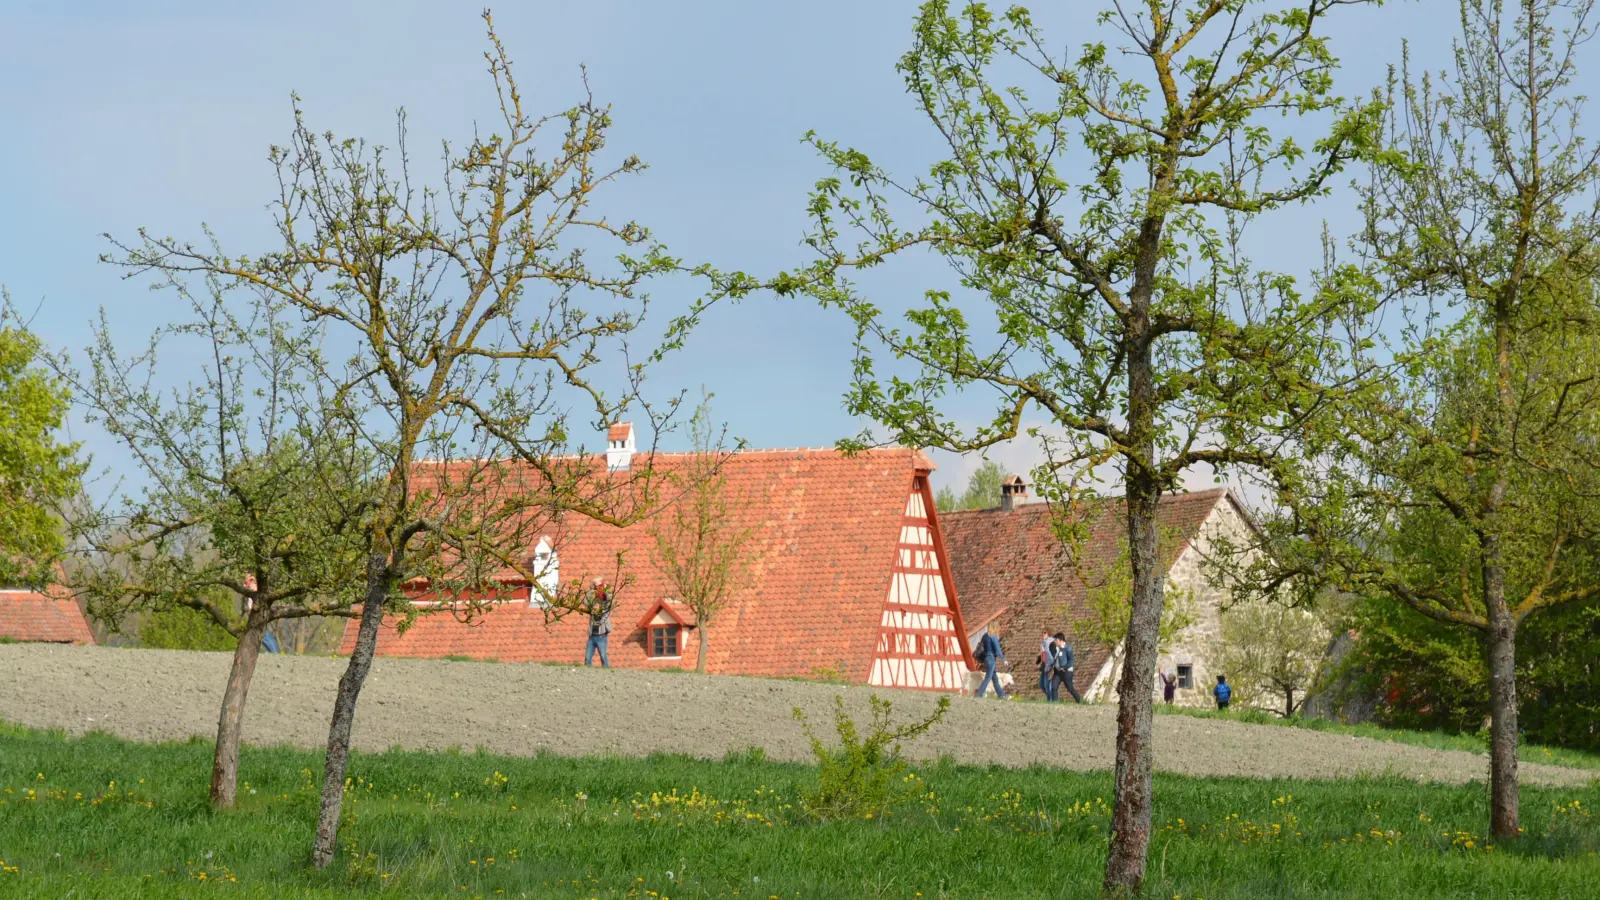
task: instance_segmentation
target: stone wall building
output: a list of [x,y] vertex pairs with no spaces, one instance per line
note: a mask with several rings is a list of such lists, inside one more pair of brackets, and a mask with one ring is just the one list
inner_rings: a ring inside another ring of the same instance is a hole
[[[946,512],[940,518],[951,567],[972,643],[990,626],[1000,629],[1017,690],[1024,696],[1040,696],[1037,661],[1042,635],[1064,631],[1076,654],[1075,686],[1086,700],[1115,701],[1122,658],[1121,642],[1101,642],[1086,636],[1096,618],[1096,592],[1126,593],[1127,537],[1125,505],[1117,498],[1086,503],[1079,513],[1086,538],[1075,547],[1062,542],[1054,529],[1050,505],[1026,502],[1026,483],[1012,475],[1002,486],[1001,506],[986,510]],[[1246,512],[1229,490],[1216,489],[1163,496],[1159,507],[1160,557],[1167,570],[1167,603],[1185,605],[1191,623],[1162,648],[1157,667],[1179,675],[1176,703],[1193,706],[1209,705],[1216,672],[1213,659],[1229,590],[1208,572],[1204,562],[1221,537],[1230,536],[1238,547],[1252,529]],[[1159,685],[1153,681],[1150,689],[1160,698]]]

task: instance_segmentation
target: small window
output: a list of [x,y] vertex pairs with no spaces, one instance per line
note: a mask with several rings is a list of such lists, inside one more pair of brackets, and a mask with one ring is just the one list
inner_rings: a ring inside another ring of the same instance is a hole
[[550,603],[547,597],[557,594],[560,587],[560,568],[559,555],[551,546],[546,538],[541,538],[535,548],[530,564],[536,582],[529,592],[530,603],[535,606],[549,607]]
[[649,631],[649,656],[654,657],[680,657],[679,642],[680,626],[674,625],[652,626]]
[[1185,689],[1193,689],[1193,666],[1188,664],[1181,664],[1176,667],[1177,671],[1177,687]]

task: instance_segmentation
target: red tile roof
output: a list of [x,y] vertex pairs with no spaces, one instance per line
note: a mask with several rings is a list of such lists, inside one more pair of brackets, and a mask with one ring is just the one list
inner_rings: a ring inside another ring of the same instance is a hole
[[[1050,504],[1038,503],[1018,506],[1011,512],[994,509],[942,513],[941,528],[965,619],[973,629],[997,616],[1016,686],[1025,693],[1038,693],[1036,660],[1042,635],[1065,631],[1076,653],[1076,688],[1086,691],[1114,648],[1093,644],[1074,636],[1072,623],[1089,620],[1088,585],[1100,584],[1124,551],[1127,533],[1125,506],[1119,497],[1084,504],[1088,532],[1074,560],[1070,549],[1059,540],[1052,526]],[[1224,489],[1163,496],[1158,511],[1164,565],[1172,565],[1226,493]]]
[[94,638],[87,621],[75,600],[62,589],[51,587],[42,592],[24,589],[0,589],[0,636],[20,641],[86,644],[94,644]]
[[[754,560],[747,583],[710,625],[709,672],[802,678],[835,669],[854,681],[866,681],[871,669],[907,501],[915,475],[933,468],[926,455],[897,447],[846,456],[833,449],[762,450],[734,452],[721,466],[738,515],[735,526],[754,528],[749,551]],[[386,623],[377,650],[385,655],[431,657],[461,655],[507,661],[582,662],[588,620],[577,613],[547,624],[544,611],[522,602],[504,604],[467,624],[442,611],[419,618],[402,636]],[[634,667],[662,665],[645,657],[644,632],[635,626],[649,607],[678,593],[654,564],[650,521],[623,528],[585,521],[568,526],[557,543],[561,582],[604,576],[613,583],[619,552],[630,583],[616,587],[609,652],[612,664]],[[686,464],[689,454],[656,454],[649,463],[658,473]],[[698,640],[685,640],[684,657],[670,665],[695,666]],[[343,652],[352,649],[356,625],[348,623]],[[530,534],[529,551],[539,538]]]
[[607,440],[608,442],[617,441],[627,441],[633,432],[633,427],[631,423],[617,423],[609,426]]

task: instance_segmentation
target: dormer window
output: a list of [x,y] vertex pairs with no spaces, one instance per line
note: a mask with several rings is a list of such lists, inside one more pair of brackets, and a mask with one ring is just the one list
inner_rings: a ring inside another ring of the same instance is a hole
[[681,657],[680,644],[681,626],[674,624],[667,625],[655,625],[650,628],[648,654],[651,658],[676,658]]
[[662,599],[653,604],[639,621],[638,627],[643,631],[646,657],[650,659],[668,660],[681,658],[683,646],[683,631],[696,626],[692,611],[681,604],[669,599]]
[[530,562],[530,567],[535,579],[535,584],[530,593],[530,605],[548,607],[550,603],[547,597],[552,596],[558,591],[560,583],[559,556],[545,537],[541,537],[533,552]]

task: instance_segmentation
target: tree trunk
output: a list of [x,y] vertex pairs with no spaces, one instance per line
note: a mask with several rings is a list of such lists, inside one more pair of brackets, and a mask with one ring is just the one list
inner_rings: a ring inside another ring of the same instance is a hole
[[1148,478],[1129,478],[1127,502],[1132,586],[1131,611],[1119,691],[1112,832],[1104,887],[1110,892],[1132,891],[1142,883],[1146,864],[1153,809],[1152,682],[1157,661],[1163,584],[1157,558],[1156,508],[1160,489]]
[[369,556],[367,573],[368,585],[356,641],[349,664],[340,681],[330,726],[325,762],[325,772],[317,830],[312,855],[312,866],[321,869],[334,857],[346,777],[349,749],[357,700],[370,668],[383,615],[383,603],[389,592],[389,575],[386,555],[377,553]]
[[1499,614],[1491,616],[1488,638],[1488,661],[1492,710],[1491,751],[1491,832],[1499,839],[1510,839],[1519,836],[1518,719],[1515,662],[1515,621],[1501,602]]
[[218,725],[209,798],[215,809],[231,808],[236,802],[239,756],[246,703],[259,655],[265,624],[261,622],[248,622],[240,637],[233,656],[232,665],[222,701]]
[[1286,719],[1292,718],[1295,709],[1294,698],[1294,688],[1286,688],[1286,703],[1284,715]]
[[697,623],[697,629],[699,633],[699,647],[696,671],[699,673],[705,673],[707,663],[708,641],[707,625],[704,621]]
[[[1153,361],[1153,341],[1150,314],[1164,221],[1154,208],[1141,225],[1126,323],[1127,409],[1127,445],[1123,452],[1125,494],[1131,576],[1130,616],[1120,679],[1111,834],[1103,889],[1109,894],[1130,895],[1142,885],[1147,861],[1153,810],[1153,744],[1152,739],[1153,681],[1158,657],[1164,582],[1158,559],[1157,509],[1163,485],[1156,462],[1156,417],[1159,401]],[[1172,190],[1172,160],[1166,160],[1155,174],[1155,196]]]

